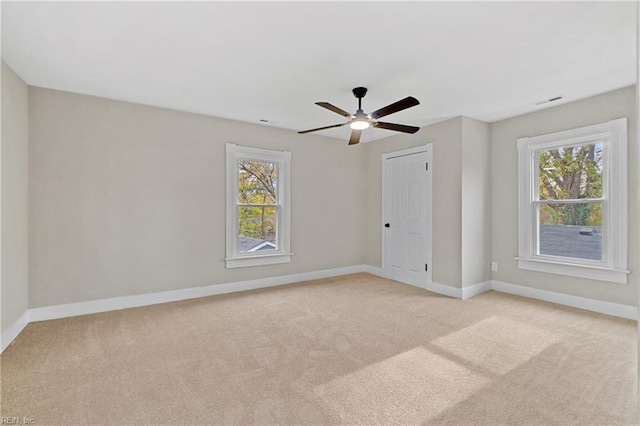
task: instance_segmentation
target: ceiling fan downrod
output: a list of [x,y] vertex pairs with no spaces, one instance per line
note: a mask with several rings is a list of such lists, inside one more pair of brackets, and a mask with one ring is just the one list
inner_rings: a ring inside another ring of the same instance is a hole
[[367,88],[363,87],[357,87],[352,90],[352,91],[355,97],[358,98],[358,111],[362,111],[361,103],[362,99],[366,94],[367,92]]

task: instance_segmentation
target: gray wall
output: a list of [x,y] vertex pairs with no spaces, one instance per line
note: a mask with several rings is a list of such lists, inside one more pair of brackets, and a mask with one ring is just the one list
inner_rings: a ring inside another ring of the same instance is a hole
[[[290,131],[52,90],[29,87],[30,151],[30,307],[36,307],[208,285],[355,265],[364,263],[365,228],[362,207],[365,203],[364,145],[346,149],[345,142],[314,135],[299,135]],[[227,142],[248,146],[292,151],[292,262],[288,264],[225,270],[225,146]]]
[[489,124],[465,117],[458,117],[421,128],[415,135],[398,135],[365,145],[367,181],[371,182],[367,187],[367,235],[366,260],[369,265],[381,266],[381,240],[382,236],[381,199],[381,154],[433,142],[434,146],[433,179],[433,281],[459,288],[490,280],[490,207]]
[[3,333],[11,326],[27,311],[28,305],[28,154],[28,90],[26,84],[2,60],[1,79],[2,128],[1,135],[1,259],[1,329]]
[[399,135],[365,144],[367,187],[367,202],[365,210],[367,214],[367,235],[366,258],[367,264],[374,266],[381,266],[382,215],[381,210],[381,154],[433,142],[433,281],[460,288],[462,267],[461,260],[461,159],[462,118],[458,117],[421,128],[415,135]]
[[[313,135],[300,136],[284,130],[45,89],[29,88],[30,306],[35,307],[245,280],[361,264],[381,266],[381,154],[427,143],[434,142],[434,281],[459,288],[490,279],[636,306],[638,279],[638,195],[630,193],[630,284],[625,286],[519,270],[514,259],[517,254],[517,194],[516,139],[601,122],[626,115],[630,121],[630,159],[637,155],[634,87],[490,124],[459,117],[424,127],[416,135],[400,135],[346,149],[344,142]],[[292,249],[296,256],[290,264],[230,270],[224,268],[224,146],[225,142],[292,151]],[[630,165],[630,188],[638,188],[638,169]],[[499,272],[489,272],[490,260],[499,262]]]
[[[638,169],[635,160],[638,156],[636,97],[634,86],[582,100],[497,122],[491,124],[491,198],[492,202],[491,251],[493,260],[499,262],[499,271],[492,274],[494,280],[595,299],[637,306],[639,254],[638,249],[639,222],[638,205]],[[629,266],[631,272],[627,285],[623,285],[542,273],[518,269],[515,258],[518,254],[517,211],[517,158],[516,139],[522,137],[528,137],[600,123],[627,116],[629,128],[628,142],[629,150]]]
[[490,280],[490,244],[491,214],[490,181],[490,124],[464,117],[462,123],[461,171],[462,175],[462,230],[461,235],[462,255],[462,288]]

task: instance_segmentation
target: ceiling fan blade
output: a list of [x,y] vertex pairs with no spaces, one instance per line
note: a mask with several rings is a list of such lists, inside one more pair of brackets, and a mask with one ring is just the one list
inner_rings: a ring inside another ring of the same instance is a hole
[[410,96],[394,103],[379,109],[370,114],[371,118],[375,119],[397,112],[414,106],[419,105],[419,101],[415,98]]
[[349,118],[351,117],[351,114],[327,102],[316,102],[315,104],[336,113]]
[[374,126],[379,128],[402,132],[406,133],[410,133],[412,134],[417,132],[420,128],[419,127],[397,124],[394,123],[380,122],[379,121],[374,124]]
[[362,131],[363,130],[352,130],[348,145],[354,145],[359,143],[360,138]]
[[317,131],[333,128],[341,127],[347,124],[348,123],[344,123],[340,124],[337,124],[313,129],[301,131],[297,132],[300,134],[304,134]]

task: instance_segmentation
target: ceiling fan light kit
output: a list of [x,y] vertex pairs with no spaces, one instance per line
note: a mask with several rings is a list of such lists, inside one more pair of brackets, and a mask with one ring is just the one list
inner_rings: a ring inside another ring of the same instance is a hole
[[362,130],[366,129],[366,128],[370,127],[370,125],[368,121],[364,120],[353,120],[350,125],[351,129]]
[[298,132],[302,134],[339,127],[349,124],[352,131],[349,141],[349,145],[354,145],[359,143],[361,132],[371,126],[411,134],[416,133],[419,129],[419,127],[383,122],[378,121],[378,118],[395,113],[414,106],[419,105],[419,101],[413,97],[408,97],[379,109],[367,115],[363,110],[361,105],[362,99],[367,94],[367,88],[363,87],[358,87],[353,89],[353,94],[358,100],[358,110],[353,115],[327,102],[316,102],[317,105],[350,119],[347,122]]

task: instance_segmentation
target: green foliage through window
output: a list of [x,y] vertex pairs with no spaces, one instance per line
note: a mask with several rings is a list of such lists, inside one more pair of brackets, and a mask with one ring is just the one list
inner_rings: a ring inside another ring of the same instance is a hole
[[246,237],[264,241],[275,242],[277,229],[278,199],[278,169],[277,164],[269,162],[253,161],[238,161],[238,202],[239,238]]
[[[538,151],[538,185],[540,201],[555,200],[599,199],[603,197],[602,177],[603,151],[601,142]],[[540,205],[539,218],[541,225],[569,225],[602,226],[602,202],[586,202],[585,203],[549,204]]]

